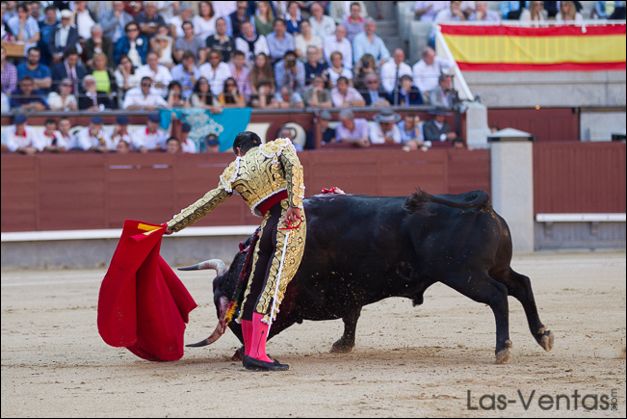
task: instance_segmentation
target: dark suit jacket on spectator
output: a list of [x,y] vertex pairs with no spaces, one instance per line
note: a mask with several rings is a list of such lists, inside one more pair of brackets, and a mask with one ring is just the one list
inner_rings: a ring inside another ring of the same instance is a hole
[[69,32],[65,48],[57,44],[57,35],[61,27],[60,23],[52,33],[50,37],[48,45],[48,49],[51,55],[57,54],[61,54],[65,53],[68,49],[76,49],[80,39],[77,28],[75,26],[71,26]]
[[[371,106],[373,103],[373,94],[366,90],[367,91],[360,91],[365,101],[366,106]],[[382,89],[378,90],[379,99],[384,99],[391,103],[391,101],[389,95]]]
[[222,61],[227,62],[230,60],[231,53],[235,50],[235,42],[234,37],[228,37],[227,42],[220,42],[214,34],[206,38],[206,46],[211,49],[222,52]]
[[231,38],[236,38],[241,35],[241,24],[246,21],[250,21],[254,24],[250,15],[247,14],[244,19],[240,21],[238,17],[237,16],[237,11],[234,11],[229,15],[230,25],[232,32],[231,36],[233,37]]
[[[102,52],[107,56],[108,60],[108,67],[113,68],[114,64],[111,58],[113,51],[113,46],[111,41],[107,37],[103,37],[102,44]],[[91,37],[85,44],[82,58],[84,63],[92,59],[95,52],[95,45]]]
[[[57,90],[55,88],[60,81],[66,78],[70,78],[67,71],[65,61],[52,66],[53,90]],[[79,86],[83,79],[88,73],[86,69],[82,64],[78,63],[76,66],[76,74],[77,78],[76,82],[77,82]]]
[[396,99],[393,91],[390,95],[390,103],[394,105],[398,105],[402,106],[409,105],[419,105],[423,104],[423,99],[422,95],[420,91],[416,86],[412,86],[411,90],[407,93],[403,93],[401,89],[398,90],[398,94]]
[[[81,94],[78,99],[78,106],[79,110],[84,110],[88,109],[94,105],[92,98]],[[104,105],[105,109],[114,109],[113,104],[109,97],[105,94],[98,93],[96,99],[97,105]]]
[[435,145],[439,144],[443,144],[452,145],[452,141],[447,140],[449,139],[443,140],[441,138],[442,134],[447,134],[452,131],[447,122],[444,122],[442,128],[438,127],[434,120],[431,120],[424,123],[423,129],[424,141],[431,141]]
[[313,67],[308,61],[304,63],[305,73],[305,84],[308,85],[312,82],[315,77],[321,75],[327,77],[325,73],[328,68],[327,62],[319,62]]
[[42,96],[38,94],[33,92],[30,96],[24,96],[19,87],[13,94],[10,99],[10,105],[12,109],[18,109],[22,106],[32,103],[40,103],[44,105],[46,109],[49,109],[48,105],[46,101]]

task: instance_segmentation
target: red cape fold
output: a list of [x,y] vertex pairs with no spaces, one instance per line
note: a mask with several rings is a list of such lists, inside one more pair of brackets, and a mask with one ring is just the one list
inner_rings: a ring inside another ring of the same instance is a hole
[[101,337],[108,344],[115,347],[125,347],[141,358],[152,361],[171,361],[180,359],[184,352],[183,336],[190,313],[197,305],[181,281],[159,254],[164,230],[162,226],[137,221],[125,220],[122,234],[100,289],[98,304],[98,329]]

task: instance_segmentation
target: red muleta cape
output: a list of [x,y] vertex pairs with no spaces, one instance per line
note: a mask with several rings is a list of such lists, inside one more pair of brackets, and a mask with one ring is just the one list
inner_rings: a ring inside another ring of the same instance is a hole
[[183,355],[183,337],[189,313],[198,306],[180,280],[159,254],[162,237],[165,230],[163,226],[137,221],[125,220],[122,235],[100,288],[98,304],[98,329],[101,337],[108,344],[115,347],[125,347],[141,358],[152,361],[172,361],[180,359]]

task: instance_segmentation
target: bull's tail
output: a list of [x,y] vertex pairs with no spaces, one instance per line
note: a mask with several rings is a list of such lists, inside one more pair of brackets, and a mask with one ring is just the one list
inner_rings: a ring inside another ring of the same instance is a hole
[[485,191],[478,190],[458,195],[432,195],[420,189],[419,189],[407,199],[405,203],[405,209],[412,213],[422,211],[426,203],[432,202],[445,205],[452,207],[464,209],[469,208],[479,208],[491,205],[490,204],[490,197]]

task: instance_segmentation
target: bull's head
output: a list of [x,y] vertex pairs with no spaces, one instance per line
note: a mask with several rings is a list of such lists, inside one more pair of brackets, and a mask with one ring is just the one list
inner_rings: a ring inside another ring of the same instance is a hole
[[224,262],[219,259],[212,259],[190,266],[178,269],[183,271],[212,269],[216,271],[216,276],[213,282],[213,294],[218,320],[217,326],[209,337],[197,343],[186,345],[188,347],[200,347],[209,345],[215,342],[225,333],[228,326],[226,316],[229,305],[234,295],[238,280],[245,263],[247,253],[250,249],[251,237],[244,243],[240,243],[240,250],[233,260],[228,270]]

